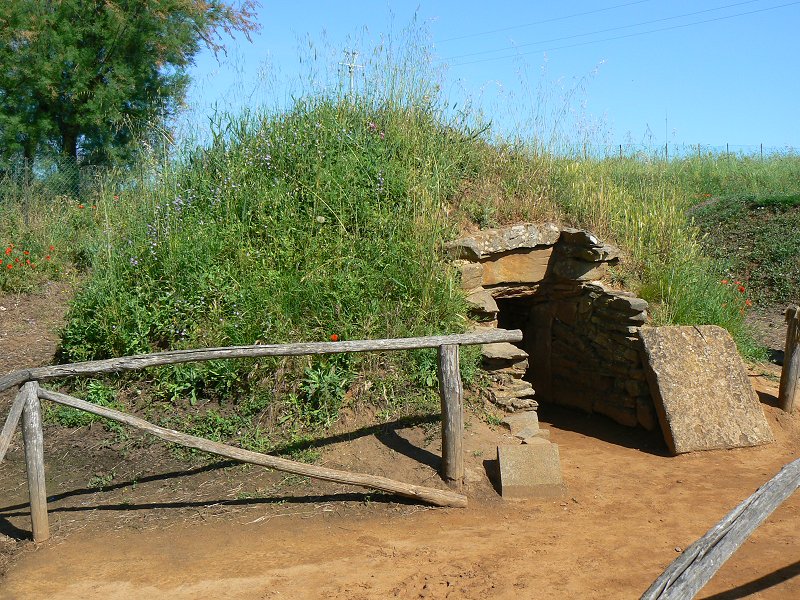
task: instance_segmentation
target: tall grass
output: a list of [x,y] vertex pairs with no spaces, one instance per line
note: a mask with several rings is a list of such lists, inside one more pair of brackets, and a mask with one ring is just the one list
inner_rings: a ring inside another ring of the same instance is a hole
[[[231,118],[212,146],[191,152],[185,159],[161,172],[157,182],[143,181],[119,192],[119,204],[111,209],[107,254],[98,254],[91,277],[74,301],[62,339],[64,359],[75,361],[168,348],[228,345],[330,338],[393,337],[454,331],[463,328],[464,303],[451,273],[441,261],[440,244],[454,233],[442,207],[461,179],[477,168],[474,151],[465,134],[442,123],[428,106],[395,105],[368,100],[318,97],[299,101],[290,113],[267,115],[254,114]],[[212,365],[213,372],[198,373],[194,380],[209,390],[227,391],[253,373]]]

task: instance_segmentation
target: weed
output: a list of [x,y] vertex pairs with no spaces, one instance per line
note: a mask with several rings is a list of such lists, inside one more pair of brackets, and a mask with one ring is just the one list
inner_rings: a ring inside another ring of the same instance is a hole
[[[47,420],[64,427],[75,428],[88,426],[95,422],[102,422],[106,430],[114,432],[121,438],[125,436],[125,430],[121,424],[81,410],[65,406],[48,404],[45,413]],[[83,396],[86,401],[99,406],[123,410],[124,406],[116,400],[116,390],[100,380],[92,379],[83,383],[75,393]]]
[[98,488],[103,489],[111,484],[115,477],[115,471],[111,471],[106,473],[98,473],[89,479],[88,484],[88,488]]
[[305,370],[304,376],[300,383],[300,412],[309,425],[327,427],[336,419],[348,386],[354,377],[347,367],[347,355],[338,355],[335,359],[321,360]]

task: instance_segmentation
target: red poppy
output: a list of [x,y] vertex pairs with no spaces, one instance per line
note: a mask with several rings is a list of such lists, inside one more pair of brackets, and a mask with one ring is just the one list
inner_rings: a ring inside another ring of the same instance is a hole
[[10,263],[7,265],[7,269],[13,269],[13,264]]
[[49,248],[50,251],[54,251],[55,249],[53,245],[50,245]]
[[339,341],[339,337],[337,334],[333,334],[329,337],[332,342],[336,342]]
[[722,279],[721,282],[723,285],[727,285],[729,283],[728,279]]
[[45,260],[49,260],[48,261],[51,259],[50,255],[46,255],[48,256],[45,256]]
[[8,246],[5,250],[5,254],[7,255],[11,255],[12,251],[12,246]]
[[84,204],[80,204],[79,203],[78,208],[81,209],[85,208],[85,205]]
[[26,259],[26,264],[30,265],[31,263],[30,259]]
[[739,285],[738,290],[741,293],[745,293],[745,287],[741,285]]
[[29,251],[25,250],[24,252],[23,250],[23,254],[26,256],[28,256],[30,254]]
[[749,307],[753,306],[752,305],[752,301],[749,299],[748,298],[745,302],[745,305]]

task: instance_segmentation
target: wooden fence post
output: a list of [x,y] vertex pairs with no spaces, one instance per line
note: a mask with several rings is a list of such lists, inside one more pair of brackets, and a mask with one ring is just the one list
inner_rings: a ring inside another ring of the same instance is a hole
[[39,399],[38,394],[38,382],[26,382],[21,390],[26,396],[22,417],[22,425],[29,493],[33,540],[37,543],[49,539],[49,528],[47,510],[43,447],[43,434]]
[[787,331],[784,358],[778,398],[780,408],[791,414],[800,395],[800,306],[790,306],[785,313],[787,324]]
[[21,387],[11,406],[6,420],[0,435],[0,463],[4,458],[8,447],[19,423],[24,407],[26,400],[26,395]]
[[463,389],[459,366],[459,346],[455,344],[449,344],[438,347],[438,369],[440,394],[442,414],[442,466],[441,475],[448,485],[458,490],[462,490],[464,475],[463,446],[464,425],[463,416]]

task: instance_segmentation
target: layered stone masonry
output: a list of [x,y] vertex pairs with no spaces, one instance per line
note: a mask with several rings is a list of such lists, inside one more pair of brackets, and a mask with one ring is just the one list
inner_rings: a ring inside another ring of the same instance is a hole
[[539,399],[606,415],[624,425],[644,427],[650,431],[657,426],[657,418],[645,376],[640,351],[639,328],[647,321],[647,302],[627,292],[613,289],[601,281],[608,275],[608,266],[619,262],[619,251],[586,231],[549,224],[522,224],[511,227],[481,231],[450,243],[447,249],[461,273],[461,284],[471,305],[472,318],[484,327],[522,328],[525,338],[516,352],[512,348],[484,347],[484,365],[496,384],[492,394],[494,401],[509,411],[535,409],[534,388]]

